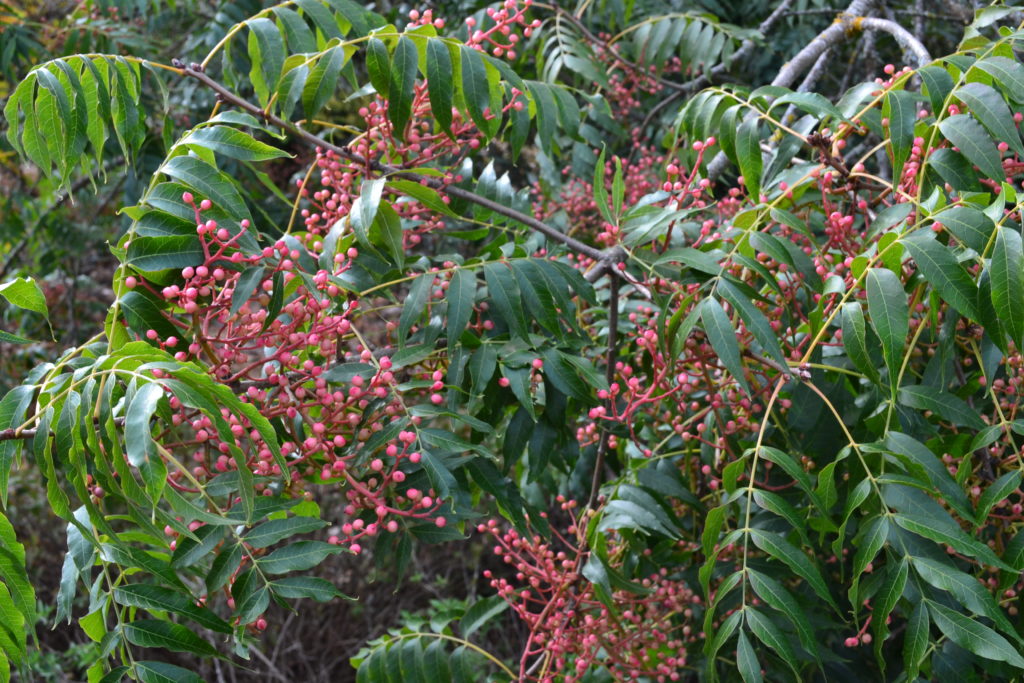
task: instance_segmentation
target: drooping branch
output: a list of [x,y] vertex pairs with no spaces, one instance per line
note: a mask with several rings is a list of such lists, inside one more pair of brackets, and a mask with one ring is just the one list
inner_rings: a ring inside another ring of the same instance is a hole
[[254,115],[275,126],[287,131],[311,145],[332,151],[348,161],[373,169],[382,175],[423,183],[435,190],[454,198],[462,199],[519,222],[576,252],[600,262],[604,261],[607,254],[603,251],[573,238],[533,217],[508,207],[468,190],[447,184],[436,178],[411,173],[404,169],[374,161],[370,161],[346,148],[334,144],[321,137],[264,110],[233,92],[207,75],[194,64],[181,67],[184,74],[202,83],[216,93],[221,100]]

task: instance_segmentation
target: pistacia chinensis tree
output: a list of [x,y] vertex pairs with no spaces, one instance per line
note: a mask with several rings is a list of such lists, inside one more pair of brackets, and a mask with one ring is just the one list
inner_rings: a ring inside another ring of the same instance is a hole
[[[360,681],[854,680],[1015,679],[1024,668],[1019,596],[1024,565],[1023,421],[1024,267],[1022,211],[1024,77],[1022,11],[1000,5],[979,9],[936,60],[923,36],[956,25],[928,3],[853,2],[788,52],[765,86],[740,75],[807,3],[775,2],[754,30],[699,12],[656,13],[627,1],[583,2],[574,9],[510,0],[468,16],[440,16],[426,8],[384,18],[349,0],[294,0],[268,7],[232,27],[201,61],[150,62],[144,54],[79,54],[35,66],[6,100],[7,139],[17,152],[64,185],[133,156],[159,114],[146,108],[142,89],[192,87],[217,97],[209,116],[186,130],[166,129],[167,151],[112,249],[119,263],[103,332],[33,372],[0,402],[0,497],[13,466],[39,472],[52,513],[68,525],[56,620],[75,619],[98,646],[89,681],[196,681],[199,676],[161,656],[159,649],[243,663],[276,602],[345,600],[346,587],[307,573],[329,556],[369,554],[402,567],[415,543],[487,544],[496,557],[482,579],[491,592],[470,605],[405,623],[350,655]],[[0,519],[0,640],[4,678],[24,667],[38,608],[15,524]],[[30,278],[0,285],[9,304],[45,315],[45,301]],[[894,62],[866,75],[841,65],[871,51]],[[288,210],[280,221],[248,193],[254,179]],[[502,643],[481,635],[500,619],[513,636]]]

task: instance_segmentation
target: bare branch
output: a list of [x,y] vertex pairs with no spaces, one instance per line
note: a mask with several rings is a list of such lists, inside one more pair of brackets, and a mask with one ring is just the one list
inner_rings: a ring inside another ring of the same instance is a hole
[[824,30],[794,56],[780,71],[770,84],[774,86],[791,87],[798,77],[812,66],[826,49],[841,42],[848,34],[859,29],[859,23],[867,12],[871,4],[870,0],[854,0],[844,11],[837,16],[835,22]]
[[923,44],[912,34],[897,23],[887,19],[868,17],[860,21],[861,28],[869,30],[875,30],[887,33],[893,37],[904,51],[913,56],[917,62],[916,66],[921,67],[933,60]]
[[[917,57],[920,66],[932,60],[927,51],[910,33],[893,21],[865,16],[871,7],[871,0],[853,0],[847,8],[837,16],[835,21],[802,49],[782,68],[770,85],[791,88],[798,77],[812,67],[827,50],[844,40],[849,34],[866,29],[886,32],[895,37],[898,43]],[[729,159],[720,151],[708,165],[708,177],[714,179],[725,169]]]

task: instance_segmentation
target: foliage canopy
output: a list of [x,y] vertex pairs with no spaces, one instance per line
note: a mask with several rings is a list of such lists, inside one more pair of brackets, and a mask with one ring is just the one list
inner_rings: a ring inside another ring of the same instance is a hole
[[[234,21],[199,63],[92,52],[46,59],[10,90],[4,108],[9,146],[61,189],[143,163],[157,130],[163,147],[114,244],[113,299],[100,334],[34,370],[0,401],[0,498],[14,466],[39,469],[51,511],[67,523],[68,546],[54,617],[77,621],[97,647],[88,680],[194,681],[197,675],[144,649],[246,659],[274,602],[345,599],[345,588],[307,573],[335,554],[368,553],[403,570],[415,544],[485,539],[502,561],[484,573],[492,594],[392,630],[351,658],[360,680],[496,680],[860,679],[913,680],[957,672],[1010,680],[1024,668],[1019,602],[1024,553],[1020,396],[1024,388],[1024,254],[1022,220],[1024,73],[1020,10],[1000,5],[979,9],[950,53],[933,60],[922,40],[868,1],[856,0],[762,85],[734,85],[730,70],[752,58],[794,3],[781,2],[756,30],[697,11],[660,15],[630,1],[584,2],[574,11],[510,0],[449,25],[429,10],[385,17],[349,0],[290,0]],[[0,674],[24,667],[38,608],[14,526],[0,515]],[[893,42],[908,67],[886,67],[863,83],[814,88],[851,35],[866,30]],[[46,296],[34,279],[18,278],[0,285],[5,302],[45,321]],[[165,113],[184,86],[216,99],[210,113],[183,130]],[[512,656],[482,637],[502,617],[522,624]],[[321,506],[323,491],[341,492],[342,505]],[[0,332],[3,343],[26,343],[22,334]]]

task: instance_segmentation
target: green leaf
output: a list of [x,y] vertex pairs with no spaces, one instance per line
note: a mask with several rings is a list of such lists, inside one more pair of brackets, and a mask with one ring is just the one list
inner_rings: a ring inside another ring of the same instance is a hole
[[817,635],[804,612],[791,594],[782,583],[749,567],[746,572],[754,592],[767,604],[785,614],[796,630],[798,638],[805,649],[817,658],[818,652]]
[[214,205],[227,213],[232,218],[241,219],[250,217],[244,201],[233,183],[227,175],[196,157],[184,156],[177,156],[161,166],[160,172],[185,184],[211,200]]
[[146,383],[139,388],[127,409],[125,419],[125,437],[127,458],[130,464],[135,467],[141,467],[145,462],[159,457],[153,439],[150,426],[150,420],[156,409],[158,403],[164,396],[164,391],[162,385],[155,383]]
[[756,203],[760,200],[761,188],[761,176],[763,168],[763,163],[760,146],[760,137],[757,118],[753,117],[744,121],[740,126],[737,132],[736,143],[736,152],[743,180],[751,200]]
[[350,218],[354,230],[360,242],[366,246],[372,246],[369,236],[369,231],[378,214],[381,202],[382,194],[386,184],[386,178],[366,178],[362,181],[358,203],[358,211],[354,205]]
[[926,653],[930,638],[930,623],[927,610],[924,602],[920,600],[914,608],[908,621],[904,637],[903,652],[903,661],[907,676],[907,680],[916,680],[920,665]]
[[401,217],[389,203],[381,202],[379,209],[371,231],[371,238],[374,243],[380,246],[398,268],[402,268],[404,259],[404,244]]
[[962,154],[950,148],[935,149],[926,159],[926,163],[935,170],[944,182],[949,183],[954,190],[961,191],[979,192],[983,189],[977,173],[972,166]]
[[388,189],[396,190],[415,199],[432,211],[452,217],[457,216],[442,199],[439,193],[435,190],[419,183],[408,180],[388,178]]
[[329,581],[320,577],[300,576],[277,578],[269,582],[270,589],[279,597],[295,599],[304,598],[312,599],[318,602],[328,602],[336,598],[353,599],[340,591]]
[[1,330],[0,331],[0,342],[16,344],[31,344],[34,340],[23,337]]
[[711,509],[704,518],[704,528],[702,532],[702,550],[705,555],[710,557],[717,542],[728,511],[725,506],[720,506]]
[[265,557],[258,560],[257,563],[263,572],[269,574],[279,574],[294,571],[307,570],[317,565],[329,555],[336,554],[342,551],[342,548],[319,541],[300,541],[276,550]]
[[453,274],[448,287],[446,299],[448,303],[447,322],[446,330],[449,348],[453,348],[458,342],[472,315],[476,292],[476,277],[474,272],[460,268]]
[[950,249],[940,244],[928,232],[928,237],[901,240],[917,263],[918,269],[928,282],[933,285],[940,296],[960,313],[976,321],[981,317],[977,307],[977,288],[971,276],[961,267]]
[[1005,473],[987,487],[978,500],[977,509],[977,519],[983,524],[988,517],[989,512],[1001,501],[1005,499],[1020,487],[1022,475],[1019,469]]
[[872,325],[882,342],[883,357],[888,368],[890,385],[894,394],[897,386],[899,370],[902,362],[902,354],[909,327],[909,309],[902,283],[894,273],[884,268],[875,268],[868,271],[866,283],[868,307]]
[[[785,498],[771,491],[755,489],[753,493],[754,501],[757,505],[787,521],[800,535],[803,542],[809,543],[804,529],[806,522],[801,515]],[[735,482],[730,486],[725,486],[728,470],[741,461],[735,461],[723,469],[723,487],[728,491],[735,490]]]
[[871,360],[868,349],[866,323],[860,302],[849,302],[842,305],[842,339],[847,355],[855,367],[875,383],[880,383],[880,376],[874,364]]
[[787,361],[779,344],[777,335],[772,329],[767,318],[751,301],[752,300],[727,280],[723,279],[718,281],[718,291],[724,299],[728,301],[739,314],[746,326],[765,353],[777,362],[781,367],[786,367]]
[[1017,61],[1003,56],[991,56],[977,61],[972,65],[991,75],[1000,85],[1008,97],[1019,103],[1024,102],[1024,65]]
[[1013,115],[1002,96],[991,87],[982,83],[972,82],[964,85],[956,90],[955,96],[967,104],[971,112],[991,134],[996,141],[1008,143],[1011,149],[1018,154],[1024,156],[1024,150],[1019,133],[1013,121]]
[[249,75],[261,105],[265,106],[269,100],[270,94],[274,92],[283,68],[286,50],[283,38],[275,23],[270,19],[263,17],[248,20],[244,23],[249,28],[248,51],[252,67]]
[[949,592],[956,600],[973,613],[991,619],[999,628],[1019,641],[1012,625],[989,591],[973,576],[964,572],[949,564],[922,557],[912,557],[911,560],[918,575],[929,584],[941,590]]
[[240,545],[234,544],[229,547],[223,547],[211,564],[210,569],[205,578],[205,582],[208,594],[215,592],[225,585],[230,577],[234,575],[240,565],[242,557],[242,549]]
[[294,155],[257,140],[249,134],[232,127],[217,125],[197,128],[181,140],[181,144],[193,145],[211,150],[228,157],[243,161],[262,161],[278,158],[290,158]]
[[725,618],[725,619],[714,633],[714,637],[705,639],[705,653],[709,660],[714,660],[718,652],[736,631],[743,617],[743,610],[737,610]]
[[48,310],[45,296],[35,280],[29,277],[24,277],[8,281],[0,285],[0,295],[10,304],[20,308],[41,314],[48,319]]
[[992,302],[999,319],[1003,324],[1018,349],[1024,348],[1024,290],[1024,247],[1021,236],[1017,230],[1002,226],[998,228],[992,255],[990,269]]
[[995,226],[991,218],[978,209],[967,206],[955,206],[933,215],[933,219],[943,225],[958,240],[980,254],[985,251]]
[[[964,491],[950,475],[943,462],[928,448],[911,437],[891,429],[887,434],[883,442],[885,448],[900,458],[915,477],[936,490],[956,512],[966,519],[973,520],[973,512]],[[946,513],[929,498],[918,492],[901,488],[902,496],[896,495],[896,507],[902,510],[908,505],[919,510],[921,514],[934,518],[947,517]]]
[[468,639],[484,625],[507,609],[509,605],[501,596],[495,595],[487,598],[479,599],[468,609],[460,620],[459,625],[463,637]]
[[116,588],[113,593],[114,600],[119,604],[132,607],[176,613],[191,619],[202,626],[221,633],[232,633],[231,625],[206,608],[197,606],[192,598],[181,593],[161,586],[142,584],[131,584]]
[[195,535],[198,540],[188,537],[181,537],[172,557],[171,567],[178,569],[191,566],[203,559],[213,550],[222,539],[225,532],[222,526],[207,525],[196,530]]
[[[480,130],[486,134],[491,129],[484,112],[489,111],[491,102],[490,93],[485,63],[479,52],[465,45],[459,45],[462,70],[462,89],[466,106],[471,119],[478,126]],[[493,116],[497,112],[488,112]]]
[[288,7],[274,7],[274,12],[280,21],[285,33],[290,50],[294,53],[311,53],[316,51],[316,41],[313,33],[300,15]]
[[[33,585],[27,574],[25,548],[18,540],[13,527],[7,517],[0,513],[0,577],[5,583],[10,592],[12,602],[22,616],[24,624],[33,625],[36,621],[36,596]],[[20,629],[12,629],[16,633]],[[13,625],[8,623],[8,628]]]
[[976,120],[965,114],[958,114],[945,119],[938,124],[941,132],[946,139],[961,151],[968,160],[979,168],[981,172],[991,179],[1001,182],[1005,180],[1006,175],[1003,169],[998,150],[986,131]]
[[645,533],[659,533],[671,537],[677,536],[672,529],[659,519],[654,512],[633,501],[617,499],[607,503],[602,512],[601,520],[598,526],[598,530],[618,529],[635,529]]
[[889,119],[889,134],[893,167],[893,177],[899,179],[902,175],[903,167],[913,146],[914,126],[917,116],[917,108],[916,99],[913,94],[904,90],[892,90],[886,93],[881,115]]
[[483,275],[487,285],[487,295],[503,318],[511,333],[520,339],[528,340],[529,336],[526,324],[526,317],[521,298],[512,270],[504,263],[487,263],[483,268]]
[[335,91],[341,70],[346,60],[346,54],[341,46],[335,46],[327,50],[321,57],[309,75],[303,88],[301,97],[306,119],[312,119],[330,98]]
[[986,426],[979,413],[973,409],[965,402],[954,395],[928,386],[917,385],[901,387],[899,391],[899,400],[901,404],[919,410],[930,410],[943,419],[956,425],[978,430],[982,429]]
[[236,282],[232,296],[232,302],[230,311],[230,315],[234,316],[252,297],[263,280],[264,272],[264,266],[251,266],[243,271]]
[[411,327],[421,318],[430,296],[435,275],[431,273],[423,273],[414,280],[405,299],[399,321],[398,334],[399,344],[404,345]]
[[744,683],[762,683],[761,668],[754,651],[745,633],[746,632],[740,631],[737,643],[737,666]]
[[925,599],[931,617],[940,630],[953,642],[980,657],[998,661],[1004,661],[1017,668],[1024,668],[1024,659],[1016,648],[994,630],[941,604]]
[[317,518],[301,516],[294,516],[289,518],[270,520],[254,528],[245,535],[242,540],[255,548],[264,548],[294,535],[313,532],[326,526],[327,522]]
[[202,264],[205,257],[202,246],[198,238],[194,235],[169,236],[165,237],[143,236],[132,239],[127,251],[126,263],[138,271],[148,273],[171,269],[178,269]]
[[894,567],[890,562],[886,567],[886,576],[875,597],[873,607],[875,631],[879,639],[884,641],[889,632],[887,621],[889,616],[902,596],[905,589],[909,572],[906,558],[902,558]]
[[759,548],[773,557],[783,562],[804,579],[817,594],[838,612],[839,608],[829,592],[828,587],[820,571],[811,560],[798,548],[792,544],[783,535],[754,528],[750,530],[751,538]]
[[606,222],[614,224],[618,224],[616,218],[611,212],[605,180],[606,167],[605,154],[605,150],[603,147],[595,164],[593,183],[593,199],[599,211]]
[[370,81],[374,88],[381,97],[387,97],[391,87],[391,60],[387,47],[381,39],[374,37],[367,42],[366,66]]
[[928,66],[918,70],[926,90],[933,112],[937,115],[942,112],[947,97],[954,87],[954,83],[948,71],[940,66]]
[[529,92],[535,106],[535,114],[537,130],[536,138],[545,153],[551,153],[554,137],[557,112],[555,100],[549,85],[532,81],[528,81]]
[[401,140],[405,141],[405,129],[411,115],[411,111],[418,65],[418,53],[415,45],[409,37],[402,35],[397,44],[392,58],[391,69],[390,87],[388,91],[388,115],[394,127],[394,134]]
[[957,527],[953,528],[940,519],[925,518],[903,514],[895,514],[892,518],[898,525],[909,531],[938,543],[948,545],[958,552],[972,557],[976,557],[982,561],[1008,570],[1013,570],[1006,563],[1002,561],[984,544],[973,539]]
[[231,594],[235,601],[235,618],[238,623],[251,623],[264,613],[269,605],[270,597],[269,589],[264,583],[264,578],[258,574],[256,569],[251,569],[245,571],[238,576],[231,587]]
[[874,517],[864,524],[856,540],[860,543],[854,558],[853,571],[854,580],[858,579],[865,570],[868,563],[874,559],[885,543],[889,534],[889,527],[888,518],[882,514]]
[[708,297],[701,304],[701,320],[709,341],[713,349],[721,362],[748,395],[750,391],[744,373],[737,336],[728,315],[717,300]]
[[302,9],[303,13],[308,19],[312,19],[317,29],[322,33],[325,40],[343,37],[338,25],[337,19],[321,0],[296,0],[296,5]]
[[791,669],[795,675],[799,675],[799,662],[787,636],[778,627],[773,621],[758,610],[749,607],[744,610],[747,623],[753,633],[763,643],[776,652]]
[[161,620],[139,620],[124,625],[123,630],[126,639],[131,643],[140,647],[165,649],[178,652],[187,652],[204,656],[211,656],[217,653],[216,649],[190,629],[181,625]]
[[204,683],[203,679],[194,673],[183,668],[169,663],[154,661],[137,661],[134,666],[134,671],[142,683]]
[[454,72],[449,50],[446,44],[437,38],[430,38],[427,42],[427,79],[428,91],[432,114],[440,130],[454,139],[451,129],[454,85],[452,76]]

